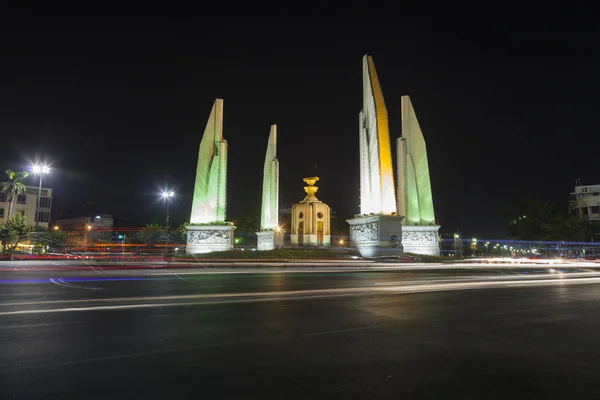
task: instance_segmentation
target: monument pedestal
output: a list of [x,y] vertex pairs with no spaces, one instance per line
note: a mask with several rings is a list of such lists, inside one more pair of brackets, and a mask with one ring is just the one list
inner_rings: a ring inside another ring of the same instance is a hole
[[366,258],[381,257],[394,257],[403,255],[402,236],[402,221],[404,217],[392,215],[375,215],[373,216],[356,217],[347,221],[350,226],[350,239],[357,248],[362,256]]
[[402,226],[402,243],[405,253],[410,253],[428,255],[439,256],[440,254],[438,230],[441,226]]
[[256,232],[257,238],[257,250],[261,251],[268,250],[272,250],[276,248],[280,248],[283,247],[283,232],[271,231],[263,231],[259,232]]
[[187,231],[187,241],[186,254],[196,254],[230,250],[234,249],[234,231],[236,227],[232,225],[200,225],[198,226],[190,225],[186,227]]

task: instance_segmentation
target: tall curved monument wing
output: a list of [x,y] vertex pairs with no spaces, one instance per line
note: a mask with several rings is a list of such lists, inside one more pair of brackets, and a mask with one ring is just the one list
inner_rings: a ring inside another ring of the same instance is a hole
[[264,164],[263,177],[262,205],[261,216],[261,230],[275,230],[278,226],[278,203],[279,181],[279,162],[277,159],[277,126],[272,124],[270,132]]
[[397,211],[396,196],[394,185],[392,158],[388,121],[388,116],[383,95],[373,61],[372,56],[364,55],[363,60],[363,109],[360,113],[360,137],[359,141],[360,155],[360,186],[361,190],[360,201],[361,214],[374,214],[391,215]]
[[426,146],[425,141],[409,96],[401,96],[402,135],[397,141],[398,173],[398,209],[400,214],[405,216],[403,225],[435,225],[435,220]]
[[225,222],[226,204],[227,153],[227,142],[223,138],[223,99],[216,99],[213,105],[200,145],[190,220],[191,224],[219,222]]
[[196,254],[233,249],[235,226],[231,223],[225,222],[226,206],[227,152],[227,143],[223,138],[223,99],[216,99],[214,103],[203,135],[200,144],[190,220],[190,224],[186,226],[187,234],[186,254]]
[[272,124],[269,136],[263,171],[262,204],[260,226],[260,231],[256,232],[257,236],[257,250],[272,250],[283,245],[283,234],[278,225],[278,220],[279,180],[279,162],[277,158],[277,126]]
[[388,120],[388,116],[382,91],[372,57],[365,55],[362,60],[363,72],[363,108],[360,113],[359,140],[360,166],[360,214],[349,220],[351,241],[357,248],[363,257],[399,256],[403,253],[402,238],[402,217],[397,215],[397,208]]

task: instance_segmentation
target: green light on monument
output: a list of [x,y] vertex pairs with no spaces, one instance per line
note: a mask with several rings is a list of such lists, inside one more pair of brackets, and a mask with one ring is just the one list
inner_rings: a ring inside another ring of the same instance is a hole
[[227,142],[222,138],[223,124],[223,99],[216,99],[212,109],[200,144],[196,176],[193,197],[190,223],[197,224],[224,222],[226,213],[226,189],[227,167]]
[[398,163],[398,193],[399,213],[406,216],[404,223],[408,225],[435,225],[435,219],[427,155],[426,144],[409,96],[401,96],[402,136],[397,141]]

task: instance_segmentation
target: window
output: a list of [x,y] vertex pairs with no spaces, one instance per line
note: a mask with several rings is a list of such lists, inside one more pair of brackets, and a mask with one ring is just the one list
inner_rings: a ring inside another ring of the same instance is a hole
[[44,196],[48,196],[48,190],[46,189],[42,189],[41,191],[41,195]]
[[583,189],[582,187],[582,191],[585,193],[589,192],[589,188],[588,187],[584,187]]
[[590,207],[590,211],[592,214],[596,214],[600,213],[600,206],[592,206]]
[[323,218],[323,214],[322,212],[318,212],[317,215],[318,218],[321,219]]
[[25,216],[25,210],[18,210],[17,213],[18,214],[22,216]]
[[298,216],[300,219],[303,218],[304,214],[303,216],[303,212],[300,212]]
[[4,218],[5,216],[5,210],[4,208],[0,208],[0,218]]
[[593,196],[600,196],[600,192],[595,192],[594,191]]
[[0,202],[6,202],[6,193],[4,192],[0,192]]
[[17,197],[17,203],[20,204],[26,204],[26,198],[27,198],[26,194],[19,194]]
[[39,212],[38,213],[38,222],[49,222],[50,214],[50,212],[46,211],[41,211]]
[[50,208],[51,206],[51,198],[47,197],[40,197],[39,203],[39,207],[42,208]]

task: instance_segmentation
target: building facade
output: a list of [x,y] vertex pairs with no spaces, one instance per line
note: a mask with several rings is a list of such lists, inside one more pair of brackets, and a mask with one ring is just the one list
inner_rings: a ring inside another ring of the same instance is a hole
[[110,241],[112,233],[114,222],[112,215],[106,214],[100,214],[93,217],[84,216],[75,218],[63,219],[56,221],[55,229],[63,230],[68,233],[74,247],[89,247],[99,240]]
[[309,177],[303,179],[307,186],[303,187],[307,195],[300,203],[297,203],[292,206],[292,228],[290,237],[292,246],[330,246],[330,209],[328,205],[318,200],[315,195],[318,189],[314,184],[318,181],[319,177]]
[[[36,222],[36,209],[38,206],[39,187],[26,185],[26,192],[17,196],[13,201],[12,216],[19,214],[23,215],[30,226],[35,226]],[[52,198],[52,188],[41,187],[41,196],[39,200],[38,218],[37,218],[39,227],[48,228],[51,216]],[[7,201],[6,193],[0,191],[0,224],[5,224],[9,216],[9,204]]]
[[595,222],[600,221],[600,184],[598,185],[575,186],[575,190],[570,196],[570,211],[581,220],[587,222]]

